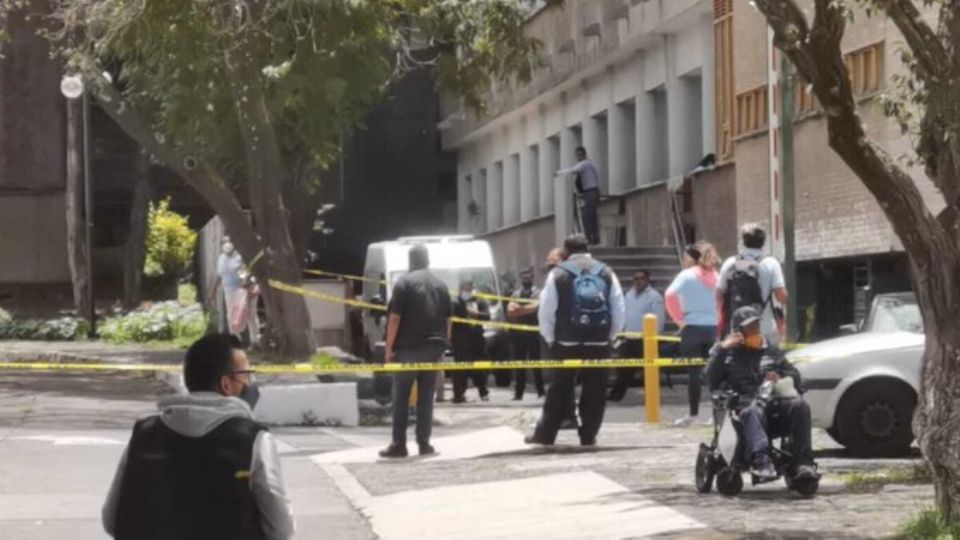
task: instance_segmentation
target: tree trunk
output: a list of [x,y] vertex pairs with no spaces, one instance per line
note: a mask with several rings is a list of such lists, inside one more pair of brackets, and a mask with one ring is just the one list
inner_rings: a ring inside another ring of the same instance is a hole
[[137,157],[129,223],[129,230],[125,247],[124,288],[124,306],[129,309],[137,307],[140,303],[142,295],[142,280],[146,253],[145,244],[147,229],[148,210],[150,199],[149,177],[150,165],[148,157],[142,151]]
[[[256,37],[241,32],[235,46],[224,53],[236,100],[236,107],[241,134],[245,148],[246,169],[250,190],[249,199],[253,210],[254,226],[266,247],[263,257],[252,270],[258,277],[262,286],[268,318],[284,355],[294,358],[303,358],[313,353],[316,349],[305,299],[301,296],[273,290],[269,286],[269,279],[276,279],[298,287],[301,282],[301,263],[292,242],[289,226],[289,217],[282,193],[282,185],[293,177],[283,163],[261,82],[262,74],[259,67],[250,59],[262,57]],[[249,262],[259,254],[242,253]]]
[[90,313],[87,290],[91,286],[87,262],[89,256],[86,238],[88,233],[83,213],[84,205],[84,195],[82,142],[82,101],[78,99],[67,99],[67,144],[65,204],[66,210],[68,260],[71,276],[73,297],[78,316],[83,317]]
[[[930,466],[935,488],[936,505],[945,519],[954,524],[960,523],[960,387],[956,383],[960,378],[960,342],[948,341],[928,330],[926,334],[926,349],[924,357],[920,399],[914,425],[920,447]],[[942,293],[955,295],[957,291],[942,291]]]

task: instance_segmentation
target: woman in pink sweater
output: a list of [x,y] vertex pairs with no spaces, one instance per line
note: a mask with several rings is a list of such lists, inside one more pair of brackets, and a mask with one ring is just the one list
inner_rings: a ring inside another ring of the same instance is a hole
[[[720,259],[713,245],[703,240],[686,248],[684,255],[684,270],[676,277],[667,290],[665,296],[666,311],[681,330],[681,341],[680,348],[682,356],[706,358],[716,338],[718,321],[715,291],[719,280],[717,269]],[[675,425],[690,425],[698,418],[701,393],[701,367],[689,367],[688,372],[688,386],[689,416],[677,421]]]

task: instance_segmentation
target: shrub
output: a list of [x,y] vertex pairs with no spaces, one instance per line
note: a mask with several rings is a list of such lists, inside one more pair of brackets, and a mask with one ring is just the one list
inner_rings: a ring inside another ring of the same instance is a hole
[[99,329],[101,338],[112,343],[122,343],[160,341],[174,341],[180,344],[187,344],[199,338],[206,332],[207,321],[200,304],[183,305],[176,301],[169,301],[150,305],[122,316],[112,317],[105,320]]
[[148,229],[146,239],[146,260],[144,270],[145,275],[152,277],[165,276],[177,279],[187,273],[192,262],[197,242],[197,233],[189,227],[187,218],[169,209],[171,199],[167,198],[155,204],[151,203],[148,216]]
[[69,341],[86,339],[89,334],[89,326],[86,320],[74,317],[61,317],[56,319],[44,320],[31,319],[27,320],[18,320],[10,318],[8,314],[6,318],[0,316],[0,339],[34,340],[51,341]]

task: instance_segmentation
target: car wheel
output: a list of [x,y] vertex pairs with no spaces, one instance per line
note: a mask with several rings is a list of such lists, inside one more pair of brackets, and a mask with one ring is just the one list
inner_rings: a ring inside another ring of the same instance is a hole
[[831,438],[831,439],[842,446],[846,446],[844,440],[841,436],[839,431],[836,426],[827,429],[826,431]]
[[904,384],[893,380],[873,380],[859,383],[846,393],[839,406],[837,424],[843,443],[850,452],[859,456],[897,456],[907,454],[913,439],[912,426],[912,417],[916,404],[916,397],[912,390]]

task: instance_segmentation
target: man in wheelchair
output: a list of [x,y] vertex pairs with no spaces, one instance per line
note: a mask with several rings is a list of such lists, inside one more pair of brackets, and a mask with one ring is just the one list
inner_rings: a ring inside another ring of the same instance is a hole
[[735,311],[732,317],[734,332],[712,348],[704,376],[712,393],[725,391],[737,393],[740,405],[747,404],[740,412],[746,451],[745,457],[750,461],[751,471],[761,482],[775,479],[778,475],[770,456],[770,437],[789,437],[793,463],[790,471],[795,479],[817,479],[811,444],[811,416],[809,405],[800,397],[801,381],[799,372],[789,363],[780,348],[767,346],[761,332],[761,312],[754,307],[746,306]]

